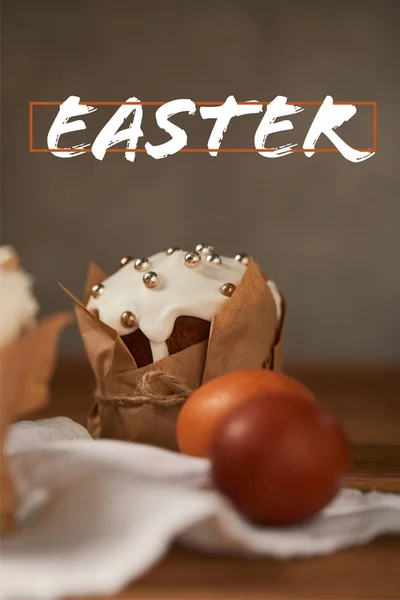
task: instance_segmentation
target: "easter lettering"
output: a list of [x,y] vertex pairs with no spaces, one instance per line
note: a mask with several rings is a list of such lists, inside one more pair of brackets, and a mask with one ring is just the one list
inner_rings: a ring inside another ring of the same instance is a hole
[[[126,143],[125,159],[131,162],[135,160],[138,141],[144,135],[142,130],[143,106],[137,98],[131,97],[120,106],[98,134],[92,144],[83,143],[69,148],[59,148],[60,138],[63,134],[85,130],[86,125],[83,119],[70,120],[79,117],[83,117],[97,110],[96,107],[80,103],[80,97],[71,96],[59,106],[59,111],[48,132],[47,145],[52,154],[60,158],[70,158],[82,155],[84,150],[91,147],[91,152],[96,159],[102,161],[108,149],[120,143]],[[305,108],[288,103],[285,96],[278,96],[265,106],[253,100],[238,104],[232,95],[221,105],[201,106],[199,110],[200,116],[203,120],[213,119],[214,123],[207,144],[209,155],[215,157],[219,154],[222,141],[232,119],[250,114],[264,113],[254,135],[254,151],[265,158],[277,158],[291,154],[298,143],[293,143],[276,147],[267,145],[272,134],[292,130],[294,125],[290,119]],[[354,116],[358,110],[353,104],[335,104],[331,96],[326,96],[311,124],[302,146],[303,152],[308,159],[314,155],[317,142],[322,134],[327,137],[344,158],[354,163],[365,161],[376,153],[372,149],[360,150],[353,148],[342,139],[335,130]],[[169,135],[170,139],[162,144],[154,145],[147,141],[144,147],[146,153],[156,159],[162,159],[177,153],[187,146],[188,138],[186,131],[172,122],[171,118],[180,113],[195,114],[197,109],[196,103],[189,99],[177,99],[161,105],[156,112],[156,120],[158,127]]]

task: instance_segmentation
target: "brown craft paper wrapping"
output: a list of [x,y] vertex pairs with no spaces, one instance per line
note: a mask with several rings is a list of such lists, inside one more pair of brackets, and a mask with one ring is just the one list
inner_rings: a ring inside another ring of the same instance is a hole
[[[5,346],[0,349],[0,399],[1,403],[0,442],[2,450],[8,425],[14,421],[43,406],[48,398],[49,388],[48,383],[53,372],[56,354],[56,347],[60,332],[71,319],[71,315],[64,313],[42,319],[34,328],[25,333],[15,341]],[[6,458],[1,452],[0,478],[1,490],[1,516],[0,531],[4,532],[12,530],[14,526],[14,513],[17,503],[16,491],[8,467]]]
[[[135,399],[135,390],[140,379],[148,371],[162,371],[177,378],[193,390],[203,383],[224,373],[242,369],[259,368],[272,368],[279,371],[281,365],[282,323],[278,332],[276,306],[263,274],[255,263],[251,261],[241,281],[233,295],[212,320],[209,339],[187,348],[160,361],[141,368],[137,367],[135,361],[119,335],[89,312],[81,302],[65,290],[74,299],[77,319],[85,346],[96,380],[96,399],[87,425],[93,437],[104,437],[152,444],[177,451],[175,427],[182,401],[166,405],[156,401],[139,403]],[[91,265],[88,275],[84,300],[86,305],[92,287],[108,276],[95,265]]]

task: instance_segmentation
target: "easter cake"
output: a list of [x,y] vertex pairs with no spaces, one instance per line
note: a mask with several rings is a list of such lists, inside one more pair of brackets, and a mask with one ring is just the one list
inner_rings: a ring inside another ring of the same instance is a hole
[[110,275],[94,264],[90,266],[82,302],[65,289],[73,299],[79,327],[96,382],[94,401],[88,420],[88,428],[93,438],[111,438],[150,444],[177,450],[176,421],[181,408],[189,396],[204,383],[222,374],[244,369],[266,369],[280,371],[282,363],[282,335],[285,317],[285,302],[277,287],[262,271],[253,259],[243,253],[230,258],[217,254],[213,246],[200,244],[188,251],[173,247],[145,258],[124,256],[117,271]]

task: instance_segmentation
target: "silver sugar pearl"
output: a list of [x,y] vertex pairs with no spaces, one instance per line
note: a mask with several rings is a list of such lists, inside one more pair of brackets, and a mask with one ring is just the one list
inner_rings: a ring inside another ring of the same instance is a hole
[[169,256],[178,251],[182,250],[181,248],[177,247],[171,247],[166,250],[166,254]]
[[140,271],[145,271],[150,268],[150,263],[148,259],[149,258],[139,258],[134,261],[134,266],[135,270]]
[[199,266],[201,262],[201,255],[197,252],[193,252],[193,251],[187,253],[184,258],[185,265],[190,268],[194,268]]
[[148,288],[153,288],[158,284],[159,278],[157,274],[153,271],[147,271],[143,276],[143,281],[144,285]]
[[196,246],[196,252],[206,255],[212,254],[215,250],[214,246],[202,243]]
[[98,298],[99,296],[103,294],[105,289],[103,284],[96,284],[98,285],[94,285],[91,290],[91,294],[94,298]]
[[208,255],[207,256],[206,258],[207,262],[208,262],[215,265],[220,265],[222,261],[221,260],[220,256],[217,254],[213,253]]
[[245,266],[248,266],[251,257],[245,254],[238,254],[235,256],[235,260]]
[[236,287],[234,284],[230,283],[225,283],[220,287],[220,291],[224,296],[231,297],[234,292],[236,288]]
[[120,267],[122,267],[124,266],[133,260],[133,257],[129,256],[125,256],[121,259],[120,263]]
[[135,326],[136,324],[136,319],[134,315],[131,311],[125,311],[121,316],[121,322],[123,326],[127,328],[131,328]]

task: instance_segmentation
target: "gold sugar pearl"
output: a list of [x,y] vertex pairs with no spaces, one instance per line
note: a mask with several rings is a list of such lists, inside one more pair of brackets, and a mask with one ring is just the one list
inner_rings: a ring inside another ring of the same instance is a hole
[[184,262],[186,266],[190,268],[194,268],[199,266],[201,262],[201,255],[197,252],[189,252],[185,255],[184,260]]
[[105,288],[103,284],[96,284],[98,285],[94,285],[91,290],[91,295],[95,298],[97,298],[104,293]]
[[196,252],[206,255],[212,254],[215,250],[214,246],[202,243],[196,246]]
[[171,247],[166,250],[166,254],[169,256],[173,254],[178,251],[181,251],[182,249],[178,247]]
[[225,283],[220,287],[220,291],[224,296],[231,297],[234,292],[236,288],[236,287],[234,284],[230,283]]
[[143,275],[143,281],[144,285],[148,288],[153,288],[158,284],[159,278],[157,274],[153,271],[149,271]]
[[207,255],[206,259],[207,261],[208,262],[215,265],[220,265],[221,263],[221,259],[219,255],[214,253]]
[[148,259],[149,258],[139,258],[135,260],[134,265],[135,270],[140,271],[145,271],[150,268],[150,263]]
[[136,324],[136,319],[133,313],[129,311],[125,311],[121,316],[121,323],[124,327],[129,328],[133,328]]
[[238,254],[235,256],[235,260],[245,266],[248,266],[251,257],[245,254]]
[[120,263],[120,267],[123,267],[133,260],[133,257],[129,256],[125,256],[121,259]]

